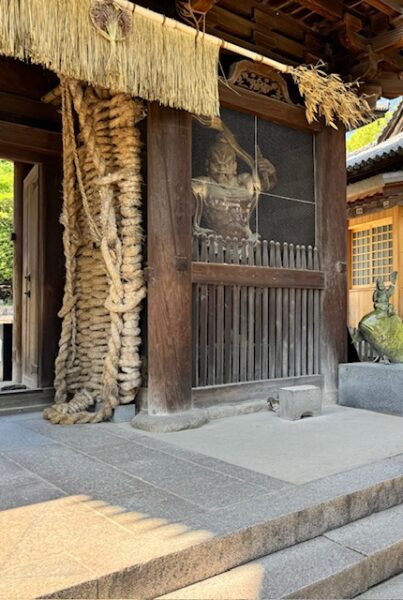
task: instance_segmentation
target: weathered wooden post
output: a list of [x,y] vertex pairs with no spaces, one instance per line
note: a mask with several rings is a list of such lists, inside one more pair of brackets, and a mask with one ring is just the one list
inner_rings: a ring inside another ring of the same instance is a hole
[[321,370],[325,379],[325,402],[337,402],[338,372],[338,364],[346,361],[347,351],[346,321],[347,311],[346,242],[347,229],[346,218],[346,153],[344,128],[340,125],[338,131],[328,127],[316,135],[315,146],[316,195],[317,209],[317,236],[322,262],[322,269],[326,274],[325,288],[322,299],[321,342]]
[[194,426],[205,421],[204,412],[192,410],[192,344],[191,329],[192,307],[192,281],[191,277],[192,251],[192,197],[191,180],[192,174],[191,115],[183,111],[163,107],[156,102],[149,104],[148,117],[147,151],[148,173],[147,183],[148,193],[147,226],[148,268],[148,414],[141,413],[132,421],[135,427],[153,430],[174,430]]

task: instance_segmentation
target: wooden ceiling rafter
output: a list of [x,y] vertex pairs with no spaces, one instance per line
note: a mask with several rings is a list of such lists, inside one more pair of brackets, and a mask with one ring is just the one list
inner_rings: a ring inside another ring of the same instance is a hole
[[[327,63],[330,70],[340,73],[348,81],[360,76],[364,88],[379,91],[384,86],[385,95],[389,96],[398,92],[403,93],[403,0],[217,0],[206,16],[206,31],[223,39],[290,65],[305,63],[316,64],[320,58]],[[171,17],[174,3],[163,0],[138,0],[139,4],[155,8],[156,3],[160,7],[160,11]]]

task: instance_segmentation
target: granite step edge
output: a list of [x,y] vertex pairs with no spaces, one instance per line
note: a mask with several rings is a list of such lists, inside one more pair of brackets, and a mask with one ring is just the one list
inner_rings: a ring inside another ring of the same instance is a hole
[[[370,515],[397,505],[403,503],[403,473],[341,495],[336,495],[319,502],[313,502],[305,507],[282,511],[279,508],[274,516],[263,519],[260,516],[256,523],[251,519],[241,527],[219,533],[207,540],[179,551],[161,556],[145,563],[138,562],[129,567],[96,578],[97,598],[153,598],[220,574],[233,568],[322,535],[329,531]],[[85,583],[51,593],[43,598],[85,597]],[[274,495],[271,495],[270,503],[274,502]]]
[[[384,544],[382,538],[377,540],[378,544],[367,553],[361,552],[357,548],[337,542],[324,536],[313,539],[235,568],[216,576],[158,597],[159,600],[236,600],[241,597],[246,600],[255,600],[262,598],[269,600],[282,598],[307,600],[315,598],[338,599],[350,599],[363,594],[371,588],[403,572],[403,539]],[[361,520],[368,526],[373,516]]]

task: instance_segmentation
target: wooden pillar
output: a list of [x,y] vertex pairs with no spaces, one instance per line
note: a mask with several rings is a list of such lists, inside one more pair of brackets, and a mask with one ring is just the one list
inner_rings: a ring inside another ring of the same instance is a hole
[[63,168],[62,161],[55,158],[40,165],[41,202],[43,218],[41,223],[39,243],[42,254],[42,264],[41,283],[43,292],[39,320],[40,325],[39,356],[40,365],[39,370],[41,387],[53,387],[55,359],[57,355],[61,328],[61,320],[57,314],[62,306],[65,275],[65,261],[63,249],[63,229],[59,221],[63,203]]
[[191,270],[192,228],[191,151],[191,115],[185,112],[163,107],[156,102],[149,105],[147,137],[148,189],[147,229],[149,278],[148,287],[148,415],[162,415],[191,409],[192,377],[191,313],[192,293]]
[[315,144],[316,193],[317,211],[317,242],[321,252],[322,269],[325,273],[325,287],[322,300],[321,341],[321,371],[325,378],[325,401],[337,401],[338,373],[338,364],[347,361],[347,286],[346,263],[347,236],[346,185],[346,163],[345,130],[341,125],[338,131],[328,127],[316,135]]

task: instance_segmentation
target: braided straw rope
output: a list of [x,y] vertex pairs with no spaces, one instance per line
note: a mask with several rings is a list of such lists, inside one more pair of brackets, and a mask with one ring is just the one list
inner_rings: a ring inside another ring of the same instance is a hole
[[[64,161],[64,204],[61,221],[65,228],[63,237],[66,262],[66,279],[63,305],[60,315],[63,319],[55,379],[55,404],[44,411],[44,417],[55,423],[67,424],[100,422],[111,417],[116,406],[133,401],[140,384],[140,366],[139,348],[141,341],[139,322],[142,301],[146,293],[142,270],[141,180],[140,171],[140,136],[136,124],[144,115],[142,104],[125,94],[96,89],[65,78],[62,82]],[[79,135],[75,133],[74,112],[78,117]],[[87,409],[100,402],[100,409],[95,413]]]

